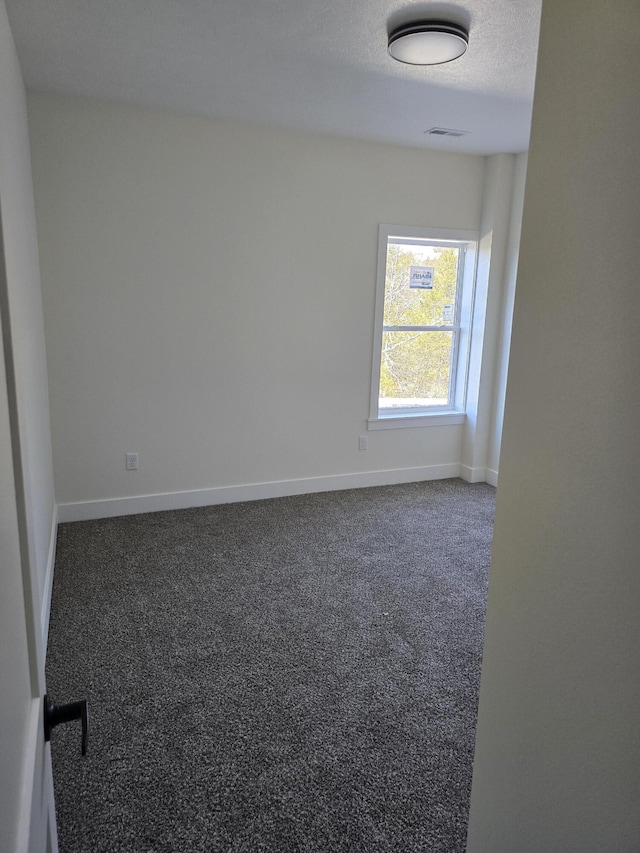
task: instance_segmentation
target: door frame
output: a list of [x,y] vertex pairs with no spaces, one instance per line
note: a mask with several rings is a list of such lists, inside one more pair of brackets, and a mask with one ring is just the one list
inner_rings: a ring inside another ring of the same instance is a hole
[[5,688],[1,742],[15,746],[3,779],[9,792],[2,830],[9,842],[8,853],[57,853],[57,844],[50,747],[44,741],[43,705],[47,632],[57,526],[50,453],[46,438],[48,407],[37,241],[29,153],[25,90],[11,34],[4,0],[0,0],[0,402],[3,433],[2,470],[7,475],[2,484],[3,528],[8,540],[2,543],[2,573],[0,577],[0,595],[7,594],[8,629],[3,650],[3,672],[12,678]]
[[13,469],[13,484],[7,484],[14,495],[6,494],[6,498],[15,502],[16,527],[20,566],[8,565],[3,571],[19,571],[24,603],[24,618],[31,699],[29,703],[15,825],[15,853],[58,853],[50,746],[44,742],[43,699],[45,692],[45,666],[49,611],[57,522],[54,512],[47,574],[42,603],[38,589],[33,522],[26,471],[27,448],[20,422],[18,386],[15,364],[2,221],[0,213],[0,335],[2,375],[0,381],[5,385],[10,442],[10,453]]

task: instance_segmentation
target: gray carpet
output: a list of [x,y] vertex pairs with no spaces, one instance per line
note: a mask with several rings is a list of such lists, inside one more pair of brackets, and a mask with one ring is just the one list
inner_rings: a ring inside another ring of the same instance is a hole
[[90,706],[89,755],[81,759],[79,724],[56,728],[52,745],[61,853],[112,851],[232,851],[389,853],[393,851],[463,851],[465,847],[495,489],[449,480],[329,493],[60,525],[47,664],[48,693],[57,702],[88,696]]

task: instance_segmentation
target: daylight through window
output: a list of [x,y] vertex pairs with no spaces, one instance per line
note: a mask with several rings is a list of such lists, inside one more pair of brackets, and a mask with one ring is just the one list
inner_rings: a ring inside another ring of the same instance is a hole
[[445,239],[417,229],[410,229],[411,233],[392,233],[383,226],[381,234],[377,329],[374,359],[373,418],[414,416],[428,413],[462,411],[464,372],[460,368],[464,315],[465,278],[470,275],[467,261],[468,241]]

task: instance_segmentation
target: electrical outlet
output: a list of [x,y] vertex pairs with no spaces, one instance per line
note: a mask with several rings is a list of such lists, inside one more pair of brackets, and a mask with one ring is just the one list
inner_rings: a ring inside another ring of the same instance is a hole
[[126,470],[138,470],[138,453],[126,453]]
[[358,447],[360,451],[368,450],[368,436],[364,435],[360,435],[362,436],[359,436],[359,440]]

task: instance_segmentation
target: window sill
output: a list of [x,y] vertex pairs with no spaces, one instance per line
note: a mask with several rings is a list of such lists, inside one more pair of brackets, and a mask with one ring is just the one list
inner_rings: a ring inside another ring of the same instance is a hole
[[400,428],[418,428],[438,426],[460,425],[465,422],[466,416],[464,412],[432,412],[434,413],[383,416],[378,418],[370,418],[368,421],[368,430],[380,430]]

